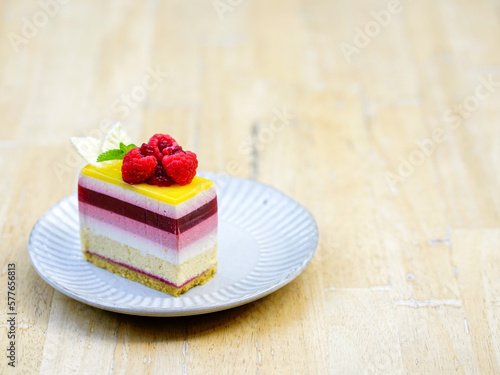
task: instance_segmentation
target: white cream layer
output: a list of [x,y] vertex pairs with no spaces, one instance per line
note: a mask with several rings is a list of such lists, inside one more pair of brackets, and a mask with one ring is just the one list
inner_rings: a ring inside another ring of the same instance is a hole
[[[211,248],[217,243],[217,227],[206,235],[182,248],[179,251],[165,248],[156,242],[134,234],[107,223],[102,222],[89,216],[80,214],[80,227],[85,231],[95,235],[100,235],[111,239],[124,245],[140,250],[143,255],[150,254],[158,258],[169,262],[173,264],[179,265]],[[192,228],[190,229],[196,229],[196,226]]]

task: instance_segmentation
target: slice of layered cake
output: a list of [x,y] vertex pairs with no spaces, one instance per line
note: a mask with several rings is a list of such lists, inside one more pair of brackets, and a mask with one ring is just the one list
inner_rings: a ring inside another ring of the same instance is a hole
[[123,161],[111,159],[120,155],[118,151],[103,153],[99,159],[109,160],[82,168],[79,178],[78,192],[82,249],[85,259],[102,268],[160,291],[177,296],[195,286],[207,282],[217,270],[217,197],[214,182],[196,176],[197,161],[195,154],[185,151],[169,136],[160,134],[152,137],[149,143],[139,147],[121,147]]

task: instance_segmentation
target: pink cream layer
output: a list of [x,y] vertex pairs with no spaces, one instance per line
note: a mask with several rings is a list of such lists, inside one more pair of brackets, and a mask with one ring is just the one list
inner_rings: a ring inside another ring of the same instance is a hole
[[188,230],[178,235],[151,226],[112,212],[107,210],[102,209],[83,202],[79,202],[79,209],[81,217],[83,223],[86,217],[111,225],[134,235],[156,243],[162,247],[171,250],[179,251],[193,243],[213,233],[217,227],[217,214],[215,214]]

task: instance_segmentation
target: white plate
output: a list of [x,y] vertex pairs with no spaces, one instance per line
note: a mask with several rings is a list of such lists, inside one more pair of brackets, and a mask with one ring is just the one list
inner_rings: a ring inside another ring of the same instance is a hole
[[215,181],[217,186],[219,207],[219,226],[218,271],[213,279],[203,285],[193,288],[181,296],[176,298],[115,275],[84,260],[80,248],[77,195],[70,195],[48,210],[35,225],[31,233],[28,246],[31,261],[35,269],[44,280],[56,289],[68,296],[84,303],[106,310],[135,315],[152,316],[180,316],[201,314],[218,311],[242,305],[267,295],[289,283],[301,273],[313,257],[318,245],[318,230],[314,219],[304,207],[274,188],[253,181],[203,172],[202,176]]

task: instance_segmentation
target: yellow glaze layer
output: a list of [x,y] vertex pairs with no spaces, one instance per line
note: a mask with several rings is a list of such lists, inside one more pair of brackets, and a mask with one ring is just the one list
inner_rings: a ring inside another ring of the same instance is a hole
[[189,185],[183,186],[176,184],[169,187],[162,187],[151,185],[144,183],[133,185],[128,184],[123,181],[121,172],[122,160],[116,161],[103,162],[98,166],[87,165],[80,171],[83,175],[91,177],[117,185],[121,187],[163,202],[173,205],[177,205],[191,198],[213,186],[214,182],[197,176],[193,180]]

